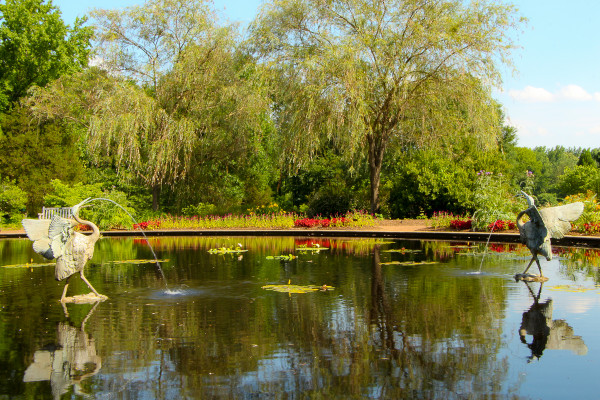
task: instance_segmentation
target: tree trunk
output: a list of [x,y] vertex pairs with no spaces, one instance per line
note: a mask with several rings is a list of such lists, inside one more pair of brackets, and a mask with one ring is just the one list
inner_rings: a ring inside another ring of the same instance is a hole
[[159,185],[155,185],[152,189],[152,207],[153,211],[158,211],[160,194],[161,189]]
[[374,133],[368,136],[369,154],[368,160],[369,164],[370,182],[370,199],[371,213],[374,214],[379,211],[379,194],[380,178],[384,152],[384,144],[381,135]]

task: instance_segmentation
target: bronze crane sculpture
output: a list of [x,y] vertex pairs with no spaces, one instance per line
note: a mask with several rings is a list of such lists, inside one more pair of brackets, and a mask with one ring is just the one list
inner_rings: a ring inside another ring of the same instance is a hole
[[[550,239],[553,238],[557,239],[563,237],[570,231],[571,227],[570,222],[579,218],[583,212],[584,206],[583,202],[579,202],[558,206],[539,209],[535,206],[534,199],[522,190],[517,196],[522,197],[527,201],[528,205],[527,209],[519,213],[516,220],[521,242],[527,246],[532,253],[532,257],[527,267],[521,275],[525,275],[534,261],[535,261],[540,272],[540,276],[543,277],[541,266],[537,256],[542,254],[549,262],[552,258],[551,244]],[[529,217],[529,221],[523,223],[522,219],[525,214]]]
[[[45,220],[23,219],[22,224],[29,239],[33,241],[33,250],[49,260],[56,259],[55,279],[59,281],[66,280],[65,285],[60,302],[65,302],[70,277],[78,272],[81,278],[96,296],[106,298],[98,293],[84,276],[84,265],[92,258],[95,244],[101,235],[97,226],[92,222],[80,219],[78,215],[79,210],[90,199],[87,199],[72,207],[72,213],[75,221],[66,219],[54,214],[51,220]],[[86,235],[72,230],[77,223],[86,225],[92,229],[92,234]]]

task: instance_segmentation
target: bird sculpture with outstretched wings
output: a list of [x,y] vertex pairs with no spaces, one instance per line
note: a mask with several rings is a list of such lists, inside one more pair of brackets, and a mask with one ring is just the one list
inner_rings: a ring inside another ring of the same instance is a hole
[[[526,274],[533,262],[535,261],[540,272],[540,276],[544,276],[538,259],[538,255],[543,255],[549,262],[552,258],[551,243],[551,238],[557,239],[565,236],[571,229],[571,222],[579,218],[583,212],[584,208],[584,204],[579,202],[553,207],[539,209],[535,206],[534,199],[523,191],[517,195],[524,198],[528,204],[528,208],[518,214],[516,222],[519,230],[521,243],[525,244],[532,253],[532,258],[522,275]],[[522,219],[526,214],[530,220],[524,223]]]
[[[95,244],[100,236],[99,228],[92,222],[80,219],[78,215],[79,210],[90,199],[87,199],[73,207],[73,220],[66,219],[54,214],[51,220],[45,220],[23,219],[22,224],[29,239],[33,241],[33,250],[49,260],[56,259],[55,278],[59,281],[67,279],[60,302],[65,302],[69,279],[74,274],[79,272],[81,278],[96,296],[104,297],[97,292],[85,277],[83,271],[88,260],[92,258]],[[78,224],[88,225],[92,230],[92,234],[85,235],[72,229]]]

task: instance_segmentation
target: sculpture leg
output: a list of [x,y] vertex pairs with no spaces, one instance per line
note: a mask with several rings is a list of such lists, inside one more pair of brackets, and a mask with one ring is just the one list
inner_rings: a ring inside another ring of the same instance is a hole
[[543,277],[543,274],[540,263],[538,258],[536,257],[535,261],[536,261],[540,274],[541,277]]
[[61,298],[61,303],[63,303],[65,302],[66,294],[68,288],[69,282],[70,277],[67,277],[65,283],[65,284]]
[[[537,260],[537,256],[533,256],[527,267],[523,272],[522,275],[526,274],[533,262],[536,261],[538,264],[538,268],[539,266],[539,261]],[[541,272],[541,267],[540,270]]]
[[99,294],[93,287],[90,283],[85,277],[82,270],[80,273],[81,278],[88,286],[97,296],[101,297],[102,295]]

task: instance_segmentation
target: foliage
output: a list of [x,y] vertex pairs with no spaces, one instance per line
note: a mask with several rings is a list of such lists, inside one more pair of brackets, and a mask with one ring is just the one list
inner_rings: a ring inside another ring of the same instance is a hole
[[476,188],[474,194],[474,201],[475,211],[473,214],[473,229],[483,231],[492,223],[497,220],[515,220],[514,208],[516,204],[514,200],[514,193],[512,193],[505,178],[502,174],[495,174],[490,171],[480,170],[477,174]]
[[230,214],[224,216],[188,217],[166,216],[159,219],[161,228],[166,229],[222,229],[237,228],[241,229],[248,228],[258,228],[281,229],[289,228],[293,226],[293,221],[298,218],[296,214],[278,214],[256,215],[234,215]]
[[134,210],[129,207],[126,195],[120,191],[114,190],[103,190],[101,184],[86,185],[82,183],[71,185],[66,184],[57,179],[51,181],[53,192],[45,196],[45,205],[51,207],[71,207],[87,198],[104,198],[112,200],[119,204],[127,210],[127,212],[123,211],[110,202],[100,200],[96,201],[81,209],[80,216],[95,223],[101,229],[111,229],[128,228],[132,226],[133,222],[131,218],[127,213],[134,214]]
[[92,34],[91,28],[83,26],[85,19],[77,19],[73,28],[63,22],[59,9],[53,5],[52,0],[6,0],[0,4],[0,75],[0,111],[5,111],[23,97],[31,86],[36,85],[42,87],[64,74],[74,72],[87,66]]
[[24,216],[26,211],[27,195],[24,191],[17,186],[14,180],[11,180],[6,177],[2,178],[0,175],[0,223],[3,225],[13,225],[19,223]]
[[300,164],[317,149],[324,134],[347,152],[349,158],[360,152],[368,161],[371,190],[371,212],[378,211],[380,176],[386,149],[394,141],[400,141],[403,145],[418,144],[459,133],[478,136],[484,141],[499,134],[497,110],[482,82],[497,82],[497,60],[506,61],[513,44],[509,32],[518,25],[513,8],[484,1],[467,5],[457,1],[443,1],[426,4],[416,0],[404,1],[356,2],[304,0],[286,0],[269,2],[251,29],[253,49],[269,67],[277,84],[278,120],[285,138],[284,153],[295,164]]
[[445,210],[451,213],[461,214],[472,208],[472,202],[473,184],[468,166],[461,165],[461,161],[456,160],[452,157],[440,157],[439,152],[429,151],[420,151],[399,158],[395,163],[395,173],[390,177],[392,187],[389,201],[392,218],[415,218],[423,213],[429,216],[438,211]]
[[470,218],[462,216],[454,215],[453,213],[445,211],[435,211],[432,215],[428,221],[428,225],[436,229],[441,228],[446,228],[451,226],[451,222],[455,220],[465,220]]
[[310,217],[314,217],[318,216],[329,217],[336,215],[342,215],[348,213],[352,207],[352,199],[350,194],[344,187],[343,183],[336,184],[332,184],[319,188],[312,196],[308,204],[307,215]]
[[184,208],[183,208],[182,212],[184,216],[200,216],[202,217],[210,215],[215,214],[216,208],[215,204],[209,204],[201,202],[195,205],[190,205]]
[[561,197],[592,191],[598,195],[600,192],[600,171],[596,166],[590,165],[578,165],[572,168],[566,168],[564,174],[559,177],[558,182],[559,193]]
[[82,180],[84,176],[84,169],[79,157],[79,150],[77,134],[64,123],[59,121],[36,124],[31,122],[31,115],[25,107],[17,107],[9,114],[4,116],[1,122],[3,135],[0,136],[0,174],[14,180],[19,187],[28,194],[27,209],[29,215],[37,215],[43,204],[44,195],[52,189],[50,183],[51,179],[60,179],[66,182],[71,183]]
[[270,214],[274,214],[283,212],[283,211],[279,206],[277,203],[271,203],[269,204],[263,205],[250,209],[247,210],[250,215],[254,214],[261,215]]
[[600,223],[600,205],[597,200],[597,195],[591,191],[570,196],[567,196],[564,201],[565,204],[576,202],[580,201],[584,203],[584,210],[580,218],[573,222],[574,229],[583,233],[591,233],[595,228],[596,224]]

